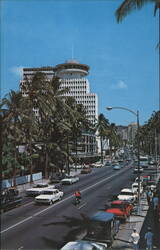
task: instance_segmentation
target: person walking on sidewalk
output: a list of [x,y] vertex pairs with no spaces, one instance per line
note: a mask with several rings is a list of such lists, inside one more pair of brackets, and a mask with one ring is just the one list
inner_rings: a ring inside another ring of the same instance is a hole
[[139,234],[136,229],[135,227],[133,230],[133,233],[131,234],[132,244],[134,250],[138,250],[139,249],[138,242],[140,238]]
[[145,237],[147,248],[145,249],[149,250],[152,250],[153,248],[153,234],[150,227],[148,227],[148,231],[145,235]]
[[152,200],[153,202],[153,207],[155,211],[158,207],[159,201],[158,195],[157,197],[156,193]]
[[153,195],[151,190],[147,190],[146,196],[147,194],[147,200],[149,206],[152,199],[152,197]]

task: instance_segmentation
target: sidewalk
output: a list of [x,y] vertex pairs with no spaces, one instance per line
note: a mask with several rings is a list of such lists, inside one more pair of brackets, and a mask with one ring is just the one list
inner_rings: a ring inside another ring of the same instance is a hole
[[[140,215],[137,215],[135,211],[127,220],[126,223],[120,225],[119,231],[116,237],[112,246],[112,249],[121,249],[128,250],[132,249],[131,236],[132,233],[134,228],[136,228],[138,233],[140,234],[141,229],[145,218],[148,210],[148,206],[147,201],[145,196],[141,198],[141,208]],[[136,212],[136,209],[135,210]]]

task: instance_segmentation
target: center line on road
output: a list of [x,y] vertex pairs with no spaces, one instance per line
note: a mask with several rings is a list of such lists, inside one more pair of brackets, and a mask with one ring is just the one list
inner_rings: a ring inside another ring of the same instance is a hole
[[[44,209],[39,212],[38,212],[19,222],[5,229],[0,232],[1,234],[10,230],[11,229],[12,229],[17,226],[31,219],[32,219],[37,216],[54,207],[66,201],[67,200],[71,199],[74,195],[71,195],[69,196],[55,204],[52,205]],[[113,177],[117,177],[115,176],[119,175],[119,173],[115,174],[114,174],[90,186],[81,190],[81,194],[82,193],[101,183],[102,183],[112,178]],[[121,172],[121,173],[126,171],[126,169],[122,171]]]
[[85,203],[83,204],[79,207],[77,208],[80,209],[86,205],[88,203]]

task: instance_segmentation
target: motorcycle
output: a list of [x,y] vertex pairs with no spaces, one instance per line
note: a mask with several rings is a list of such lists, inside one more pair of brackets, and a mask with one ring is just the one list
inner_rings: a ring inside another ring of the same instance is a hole
[[81,198],[79,197],[75,197],[75,205],[79,205],[81,201]]

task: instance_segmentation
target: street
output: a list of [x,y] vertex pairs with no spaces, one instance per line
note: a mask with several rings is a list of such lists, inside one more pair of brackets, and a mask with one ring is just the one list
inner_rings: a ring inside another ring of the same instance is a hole
[[[59,249],[67,242],[78,238],[85,227],[85,221],[84,217],[90,216],[99,210],[103,210],[107,201],[111,198],[112,195],[118,194],[123,187],[127,187],[131,184],[132,174],[133,171],[130,166],[126,166],[117,172],[110,167],[105,167],[98,169],[93,169],[91,174],[80,176],[80,181],[72,185],[66,186],[68,185],[63,186],[64,196],[62,200],[50,206],[39,205],[35,205],[34,200],[30,199],[29,203],[25,204],[22,206],[7,212],[2,215],[1,220],[1,245],[2,249]],[[73,203],[73,194],[76,189],[80,189],[82,196],[82,200],[80,206],[76,207]]]

